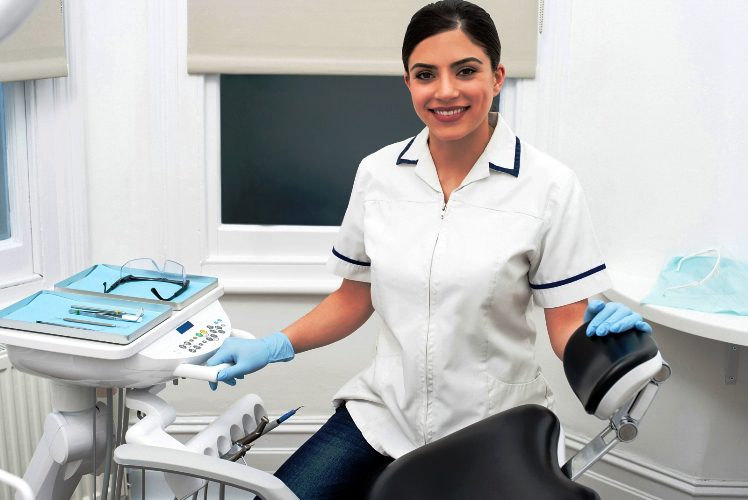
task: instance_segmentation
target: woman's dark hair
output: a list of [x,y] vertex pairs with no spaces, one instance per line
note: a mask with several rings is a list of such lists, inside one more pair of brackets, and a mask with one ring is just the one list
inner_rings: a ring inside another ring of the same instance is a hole
[[482,47],[488,55],[493,69],[497,67],[500,61],[501,47],[499,37],[494,23],[489,14],[482,8],[469,2],[460,0],[442,0],[425,6],[415,13],[411,19],[404,37],[402,49],[402,58],[406,73],[408,72],[408,62],[411,54],[417,45],[426,38],[447,31],[459,29],[463,32],[476,44]]

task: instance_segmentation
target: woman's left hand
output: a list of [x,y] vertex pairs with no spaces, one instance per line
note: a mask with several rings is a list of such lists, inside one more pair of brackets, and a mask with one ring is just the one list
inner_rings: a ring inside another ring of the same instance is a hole
[[626,306],[620,303],[612,302],[606,303],[600,300],[590,300],[584,315],[584,322],[590,322],[587,328],[587,336],[597,335],[604,336],[610,333],[620,333],[634,328],[645,333],[651,333],[652,329],[650,325],[643,320],[642,316],[632,311]]

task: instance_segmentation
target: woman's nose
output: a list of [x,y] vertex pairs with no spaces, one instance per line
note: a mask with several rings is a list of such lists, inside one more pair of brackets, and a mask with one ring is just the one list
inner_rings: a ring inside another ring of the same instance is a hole
[[436,98],[446,100],[450,100],[455,98],[459,95],[459,91],[455,81],[450,77],[444,77],[440,79],[437,89]]

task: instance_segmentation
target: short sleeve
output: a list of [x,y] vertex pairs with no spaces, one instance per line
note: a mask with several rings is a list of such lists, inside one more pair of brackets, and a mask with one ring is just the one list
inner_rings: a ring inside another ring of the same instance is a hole
[[333,248],[327,262],[327,269],[341,277],[357,281],[370,282],[370,260],[366,252],[364,241],[364,209],[365,175],[363,167],[359,167],[357,172],[348,206]]
[[530,285],[535,303],[544,308],[558,307],[579,301],[609,289],[612,285],[594,232],[588,207],[580,185],[572,171],[569,175],[555,185],[550,195],[544,220],[544,227],[538,250],[531,259],[529,277]]

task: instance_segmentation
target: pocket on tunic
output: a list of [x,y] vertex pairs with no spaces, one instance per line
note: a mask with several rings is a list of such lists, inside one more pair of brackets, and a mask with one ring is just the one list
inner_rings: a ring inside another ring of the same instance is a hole
[[552,409],[554,401],[553,395],[542,373],[538,372],[537,376],[532,381],[521,383],[507,383],[488,375],[489,390],[488,401],[488,414],[492,415],[523,404],[537,404]]

